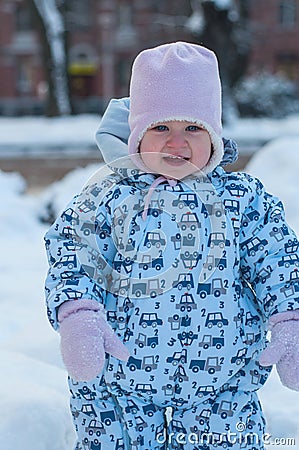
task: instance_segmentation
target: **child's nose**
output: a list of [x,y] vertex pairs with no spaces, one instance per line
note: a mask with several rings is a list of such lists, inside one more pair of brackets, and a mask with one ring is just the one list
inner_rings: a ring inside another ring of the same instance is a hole
[[173,148],[180,148],[185,146],[186,145],[186,141],[184,133],[174,131],[169,134],[167,141],[167,146]]

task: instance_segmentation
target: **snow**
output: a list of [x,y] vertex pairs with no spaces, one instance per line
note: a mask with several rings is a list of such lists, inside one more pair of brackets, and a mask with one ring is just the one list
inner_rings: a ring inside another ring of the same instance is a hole
[[[22,117],[18,118],[0,117],[0,158],[9,156],[14,157],[26,154],[30,155],[40,154],[44,155],[47,151],[47,157],[61,155],[62,147],[69,156],[77,155],[83,149],[96,149],[95,138],[95,134],[100,122],[100,116],[89,114],[84,115],[53,118],[35,117]],[[233,138],[238,142],[240,149],[240,153],[244,152],[243,146],[254,145],[259,145],[275,138],[287,136],[299,136],[299,114],[294,114],[281,119],[271,119],[265,118],[236,120],[224,127],[223,136]]]
[[269,192],[279,195],[286,207],[286,215],[289,223],[296,231],[299,235],[299,209],[293,206],[298,204],[299,180],[298,182],[299,166],[299,129],[298,136],[290,137],[281,137],[265,145],[262,151],[255,154],[247,166],[248,171],[261,179]]
[[94,137],[100,121],[100,117],[96,115],[86,114],[87,115],[60,117],[50,119],[43,117],[22,117],[18,118],[0,117],[0,133],[1,137],[0,148],[0,157],[11,156],[18,156],[23,153],[32,154],[47,149],[56,154],[55,149],[59,149],[61,153],[61,147],[67,148],[78,149],[88,147],[95,147],[95,142]]
[[[1,362],[0,381],[0,450],[71,450],[75,437],[71,417],[68,406],[69,398],[65,371],[59,353],[59,337],[48,324],[44,302],[43,285],[47,269],[46,255],[43,244],[43,235],[48,227],[40,222],[39,218],[48,214],[50,204],[55,215],[68,202],[95,170],[95,165],[82,169],[78,169],[39,193],[29,195],[26,191],[26,183],[19,174],[0,172],[1,207],[0,212],[0,245],[2,257],[0,261],[1,310],[0,321],[1,336],[0,341]],[[255,154],[245,170],[261,178],[269,191],[280,196],[284,202],[288,220],[299,234],[299,213],[297,209],[299,188],[299,117],[289,117],[281,121],[269,120],[240,120],[225,130],[225,135],[250,144],[253,135],[257,142],[269,142]],[[18,144],[28,146],[28,153],[33,147],[43,157],[42,149],[65,145],[71,146],[80,143],[84,146],[94,145],[94,135],[99,121],[98,117],[79,116],[60,119],[30,118],[16,119],[0,118],[1,141],[0,156],[4,154],[6,143],[16,150]],[[282,386],[274,371],[260,394],[271,439],[278,438],[281,445],[270,445],[272,450],[285,449],[290,450],[299,449],[299,394]],[[282,445],[285,438],[296,438],[296,445]]]
[[49,221],[50,217],[56,217],[60,211],[64,208],[73,196],[78,193],[80,189],[97,169],[103,165],[103,163],[96,164],[91,164],[84,168],[78,168],[70,172],[60,181],[54,182],[49,188],[44,190],[40,195],[40,201],[39,216],[44,222]]
[[222,9],[228,9],[232,7],[233,5],[233,4],[232,0],[214,0],[215,5],[216,3],[217,8]]
[[[271,119],[267,118],[251,119],[249,118],[235,121],[224,128],[224,136],[234,138],[240,147],[240,144],[263,144],[276,138],[291,137],[299,137],[299,114],[295,114],[286,117],[283,119]],[[239,152],[242,153],[242,146]]]

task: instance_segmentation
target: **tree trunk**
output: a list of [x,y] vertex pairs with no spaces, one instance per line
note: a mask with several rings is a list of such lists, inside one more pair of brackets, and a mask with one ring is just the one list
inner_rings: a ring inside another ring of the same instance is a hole
[[67,65],[64,21],[61,13],[57,7],[55,0],[29,0],[33,10],[36,23],[40,36],[42,47],[42,58],[46,74],[48,85],[48,95],[46,111],[46,116],[56,116],[67,115],[72,112],[71,108],[69,91],[67,73]]
[[238,13],[240,17],[234,18],[233,16],[234,12],[230,8],[226,9],[219,9],[214,1],[206,1],[202,2],[202,6],[204,17],[204,26],[200,33],[200,42],[215,52],[219,62],[219,69],[222,82],[223,91],[224,121],[229,121],[231,117],[238,115],[238,111],[232,93],[232,89],[236,83],[246,72],[249,53],[249,33],[247,29],[248,11],[248,0],[240,0],[238,3],[239,9]]

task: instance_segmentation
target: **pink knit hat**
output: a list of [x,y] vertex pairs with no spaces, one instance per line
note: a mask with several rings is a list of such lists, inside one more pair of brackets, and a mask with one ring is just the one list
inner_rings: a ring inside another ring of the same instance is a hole
[[[221,85],[216,57],[213,52],[199,45],[183,42],[175,42],[142,51],[135,59],[132,69],[130,88],[130,108],[129,123],[131,131],[128,143],[130,155],[135,155],[138,151],[139,144],[147,129],[155,123],[176,120],[193,122],[200,125],[208,131],[213,145],[213,151],[210,160],[202,170],[207,173],[213,170],[220,162],[223,156],[221,113]],[[137,161],[135,156],[134,161],[140,167],[144,169],[141,160]]]

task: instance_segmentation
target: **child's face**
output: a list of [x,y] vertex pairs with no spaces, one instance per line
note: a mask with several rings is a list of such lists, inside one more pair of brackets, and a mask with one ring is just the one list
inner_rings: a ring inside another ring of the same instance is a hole
[[191,122],[183,121],[170,121],[156,124],[147,130],[142,139],[140,145],[140,154],[143,161],[148,168],[152,171],[171,178],[177,179],[181,179],[202,168],[207,164],[211,156],[211,140],[208,132],[199,126]]

